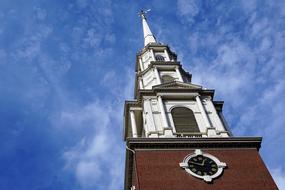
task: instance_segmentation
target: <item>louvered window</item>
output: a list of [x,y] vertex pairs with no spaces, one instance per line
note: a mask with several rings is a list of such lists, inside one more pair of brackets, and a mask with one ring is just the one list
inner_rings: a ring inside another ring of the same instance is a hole
[[165,60],[163,56],[158,54],[159,55],[155,55],[155,59],[158,61],[164,61]]
[[162,83],[167,83],[171,82],[175,80],[174,78],[168,75],[163,75],[161,79],[162,79]]
[[200,132],[194,115],[193,111],[187,108],[183,107],[176,107],[178,108],[174,108],[171,112],[173,119],[175,127],[177,133],[198,133]]

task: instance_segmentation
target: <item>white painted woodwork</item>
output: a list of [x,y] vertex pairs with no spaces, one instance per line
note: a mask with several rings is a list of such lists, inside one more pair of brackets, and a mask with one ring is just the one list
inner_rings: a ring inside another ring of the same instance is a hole
[[164,60],[169,61],[170,61],[169,55],[166,49],[165,48],[164,52],[166,59]]
[[150,55],[152,59],[150,60],[155,61],[155,57],[153,49],[150,49],[150,53],[152,53]]
[[219,131],[225,131],[225,128],[218,114],[217,113],[217,112],[211,99],[209,98],[207,98],[206,101],[206,105],[205,107],[209,109],[210,113],[211,114],[208,114],[211,119],[211,121],[214,127]]
[[211,128],[211,125],[207,116],[203,105],[199,96],[196,96],[196,101],[199,109],[202,115],[204,123],[205,123],[205,127],[207,128]]
[[137,128],[136,124],[135,115],[133,110],[131,110],[130,113],[131,124],[132,130],[132,136],[134,137],[138,137],[137,132]]
[[140,89],[143,89],[144,88],[142,79],[140,77],[139,81]]
[[175,67],[176,72],[180,82],[183,82],[183,80],[182,76],[178,67]]
[[[184,107],[192,110],[202,137],[228,137],[230,134],[222,115],[217,112],[212,100],[211,97],[205,97],[200,94],[200,88],[197,84],[198,91],[188,92],[172,92],[162,91],[155,94],[142,97],[140,111],[136,110],[139,107],[135,107],[130,106],[129,111],[129,117],[126,125],[127,135],[132,135],[132,137],[138,137],[138,131],[143,133],[142,136],[149,138],[172,137],[177,137],[176,130],[171,112],[172,109],[176,107]],[[144,47],[138,58],[138,70],[137,85],[140,90],[151,90],[155,86],[162,84],[161,78],[165,75],[169,75],[179,82],[190,83],[185,77],[183,70],[176,62],[170,63],[170,57],[168,47],[161,44],[151,44],[149,47]],[[141,14],[144,34],[144,42],[145,46],[151,43],[156,43],[156,40],[151,31],[148,25],[144,14]],[[162,59],[158,61],[155,60],[157,55],[164,57],[165,65]]]
[[184,107],[189,109],[193,111],[199,129],[201,133],[206,133],[206,129],[203,120],[203,118],[195,100],[166,100],[164,101],[166,109],[166,114],[168,119],[170,123],[170,127],[173,128],[173,131],[175,134],[176,130],[171,113],[171,110],[176,107]]
[[165,110],[162,98],[160,97],[162,96],[158,96],[158,102],[159,106],[162,119],[163,123],[163,127],[165,128],[169,128],[168,122],[167,119],[165,112]]
[[146,118],[147,124],[146,122],[147,127],[143,127],[149,131],[147,131],[148,133],[157,131],[156,128],[153,114],[152,109],[151,100],[149,99],[145,99],[144,102],[144,108],[143,108],[145,111]]
[[144,69],[143,65],[142,60],[143,59],[139,58],[140,70],[143,71]]
[[161,84],[161,80],[157,67],[155,67],[154,69],[156,80],[157,78],[157,84]]

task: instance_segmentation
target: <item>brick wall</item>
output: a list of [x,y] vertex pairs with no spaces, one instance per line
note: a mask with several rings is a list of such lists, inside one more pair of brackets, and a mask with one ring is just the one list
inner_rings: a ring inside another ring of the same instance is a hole
[[137,172],[136,185],[138,190],[215,190],[278,190],[271,176],[261,158],[257,150],[253,149],[235,149],[214,149],[202,150],[215,156],[221,161],[226,163],[228,167],[224,171],[221,177],[214,179],[213,183],[209,184],[200,179],[194,177],[187,173],[186,171],[179,167],[179,163],[190,153],[194,153],[194,149],[190,150],[137,150],[135,159]]

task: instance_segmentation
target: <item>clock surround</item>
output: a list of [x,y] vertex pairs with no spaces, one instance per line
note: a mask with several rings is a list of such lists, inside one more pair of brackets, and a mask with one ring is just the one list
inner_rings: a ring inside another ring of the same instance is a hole
[[195,152],[186,156],[181,163],[179,163],[180,167],[184,169],[188,173],[193,176],[197,178],[203,179],[204,181],[208,183],[212,182],[212,180],[218,177],[222,174],[225,167],[227,166],[226,163],[222,162],[216,157],[210,154],[202,152],[200,149],[196,149]]

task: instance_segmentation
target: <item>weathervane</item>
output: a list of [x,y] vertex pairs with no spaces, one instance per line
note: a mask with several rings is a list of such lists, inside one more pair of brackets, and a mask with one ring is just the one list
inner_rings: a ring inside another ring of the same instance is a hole
[[138,14],[142,19],[146,19],[145,15],[152,10],[150,9],[147,10],[143,11],[145,10],[141,10]]

